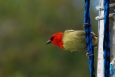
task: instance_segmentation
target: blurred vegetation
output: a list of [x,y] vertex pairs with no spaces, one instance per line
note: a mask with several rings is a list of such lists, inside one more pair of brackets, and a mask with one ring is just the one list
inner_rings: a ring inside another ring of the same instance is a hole
[[[0,0],[0,77],[89,77],[89,70],[87,57],[85,56],[86,52],[74,52],[72,53],[64,51],[59,48],[54,46],[55,45],[45,45],[46,41],[48,40],[50,35],[58,31],[63,31],[67,29],[82,29],[83,20],[84,1],[81,1],[81,3],[77,2],[80,0],[10,0],[4,1],[6,0]],[[93,26],[93,31],[97,33],[97,22],[94,17],[98,14],[92,10],[93,9],[95,8],[91,8],[91,21]]]

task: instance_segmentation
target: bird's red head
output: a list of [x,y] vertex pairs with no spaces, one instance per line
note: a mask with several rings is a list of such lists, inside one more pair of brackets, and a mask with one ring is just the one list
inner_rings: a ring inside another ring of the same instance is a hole
[[50,44],[51,43],[63,49],[64,49],[63,45],[62,36],[63,38],[63,33],[61,32],[59,32],[54,34],[50,37],[50,41],[49,39],[46,44]]

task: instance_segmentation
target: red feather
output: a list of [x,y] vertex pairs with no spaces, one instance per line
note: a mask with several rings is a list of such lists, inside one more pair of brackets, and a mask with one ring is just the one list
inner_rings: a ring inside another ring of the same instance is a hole
[[58,33],[53,34],[50,39],[52,41],[52,45],[53,44],[63,49],[64,49],[63,45],[62,36],[63,38],[63,33],[62,32],[58,32]]

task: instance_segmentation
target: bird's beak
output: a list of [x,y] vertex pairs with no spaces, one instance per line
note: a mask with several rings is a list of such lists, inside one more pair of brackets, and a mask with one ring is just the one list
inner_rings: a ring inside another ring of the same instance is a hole
[[51,40],[48,40],[46,43],[46,45],[51,43]]

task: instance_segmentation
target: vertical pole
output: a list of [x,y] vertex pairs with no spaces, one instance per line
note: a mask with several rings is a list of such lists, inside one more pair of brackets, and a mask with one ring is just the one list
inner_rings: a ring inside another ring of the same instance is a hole
[[[104,77],[104,64],[103,51],[103,44],[104,32],[103,34],[104,30],[104,20],[98,20],[98,37],[99,35],[98,40],[99,38],[98,43],[98,52],[97,65],[97,77]],[[99,10],[99,17],[105,16],[104,15],[104,10]],[[104,1],[105,0],[100,0],[99,5],[101,7],[103,7],[104,3],[103,5]]]
[[112,23],[112,20],[111,22],[111,26],[110,24],[111,28],[109,29],[111,30],[110,34],[111,32],[111,62],[115,57],[115,16]]
[[[111,61],[113,61],[112,65],[113,64],[114,67],[115,65],[115,16],[112,22],[111,20],[111,26],[110,24],[111,28],[110,26],[111,39],[110,38],[111,42],[111,48],[110,46],[111,50],[111,58],[110,56]],[[112,74],[111,73],[111,77],[115,77],[115,74]],[[115,67],[114,69],[114,73],[115,73]]]
[[[111,18],[110,19],[110,31],[111,37],[110,41],[111,45],[110,50],[111,50],[110,55],[111,53],[110,60],[111,61],[113,66],[115,67],[115,16]],[[114,13],[115,11],[115,9],[114,8],[110,8],[110,13]],[[114,70],[114,74],[111,74],[111,77],[115,77],[115,69],[114,67],[113,72]],[[110,0],[110,3],[115,3],[115,0]]]
[[[110,56],[111,62],[115,57],[115,16],[111,18],[110,19],[110,28],[111,40],[110,38],[111,44],[111,58]],[[115,11],[115,9],[111,8],[110,11],[110,13],[114,13]],[[110,4],[111,3],[115,3],[115,0],[111,0]]]

